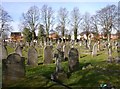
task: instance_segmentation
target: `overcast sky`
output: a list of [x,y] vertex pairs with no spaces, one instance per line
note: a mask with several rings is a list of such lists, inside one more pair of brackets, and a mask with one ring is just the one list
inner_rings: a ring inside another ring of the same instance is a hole
[[[96,11],[99,10],[104,7],[108,5],[112,5],[112,4],[116,5],[119,3],[117,2],[111,2],[113,1],[109,2],[73,2],[75,1],[71,2],[46,2],[48,1],[42,2],[14,2],[15,1],[13,0],[13,2],[7,2],[9,1],[5,0],[2,2],[2,7],[10,14],[13,19],[12,25],[13,27],[13,31],[19,31],[19,27],[18,26],[20,23],[20,19],[22,15],[23,12],[27,12],[27,11],[30,7],[34,5],[40,8],[45,4],[49,6],[51,6],[55,13],[56,14],[60,8],[60,7],[64,7],[70,12],[71,12],[74,7],[78,7],[80,11],[80,12],[82,15],[86,12],[88,12],[92,15],[95,14]],[[70,15],[70,13],[68,14]]]

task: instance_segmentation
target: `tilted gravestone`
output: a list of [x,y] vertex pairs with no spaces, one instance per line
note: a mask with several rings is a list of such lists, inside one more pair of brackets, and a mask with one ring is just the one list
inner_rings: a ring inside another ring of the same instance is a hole
[[28,51],[28,59],[27,64],[33,66],[37,66],[38,64],[38,55],[37,51],[34,47],[30,47]]
[[71,48],[68,55],[69,55],[68,62],[69,68],[69,72],[70,72],[74,71],[78,69],[79,61],[79,53],[77,49],[75,48]]
[[97,54],[97,44],[96,42],[93,46],[92,52],[92,56],[96,56]]
[[8,55],[7,49],[6,46],[2,45],[1,44],[2,48],[2,59],[6,59]]
[[15,49],[15,53],[19,54],[22,58],[22,52],[23,46],[22,48],[19,44]]
[[6,84],[6,83],[16,81],[20,79],[25,77],[25,60],[22,56],[21,58],[20,55],[16,53],[12,53],[14,54],[10,54],[7,58],[8,59],[2,60],[3,66],[2,64],[3,68],[2,66],[3,70],[2,69],[3,72],[3,84],[7,85]]
[[52,63],[53,55],[53,49],[52,51],[53,47],[54,46],[46,46],[44,50],[44,64],[48,64]]

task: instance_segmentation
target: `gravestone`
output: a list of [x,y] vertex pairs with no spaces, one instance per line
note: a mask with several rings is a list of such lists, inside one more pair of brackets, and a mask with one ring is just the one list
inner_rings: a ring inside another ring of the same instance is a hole
[[68,53],[70,49],[70,46],[68,45],[64,45],[63,48],[64,55],[64,59],[67,60],[68,58]]
[[25,60],[22,56],[21,58],[20,55],[16,53],[12,53],[14,54],[10,54],[7,58],[7,59],[2,60],[3,66],[2,64],[3,68],[2,66],[3,70],[2,68],[3,74],[3,85],[6,85],[11,82],[18,81],[20,79],[25,77]]
[[116,62],[119,63],[120,63],[120,42],[118,42],[117,49],[117,53]]
[[2,48],[1,46],[2,50],[2,59],[6,59],[8,55],[7,49],[6,46],[2,45],[1,44]]
[[46,46],[44,50],[44,64],[48,64],[52,63],[53,55],[53,46]]
[[57,49],[57,52],[54,56],[56,60],[55,64],[56,62],[56,71],[52,74],[51,75],[51,79],[54,80],[63,80],[64,78],[64,81],[67,77],[67,75],[64,71],[61,64],[62,61],[64,56],[63,57],[63,52],[59,49]]
[[15,49],[15,53],[19,54],[22,58],[22,52],[23,46],[22,48],[19,44]]
[[100,41],[98,41],[97,45],[98,43],[98,51],[100,51]]
[[120,43],[119,41],[117,48],[118,57],[120,58]]
[[108,62],[113,62],[112,53],[112,47],[111,43],[108,43]]
[[96,42],[93,46],[92,52],[92,56],[96,56],[97,54],[97,44]]
[[55,64],[56,62],[56,72],[58,72],[62,71],[61,63],[64,58],[64,53],[59,49],[57,49],[57,53],[53,56],[56,58],[55,62],[56,60]]
[[37,66],[38,64],[38,54],[36,49],[32,46],[32,47],[29,48],[28,53],[28,60],[27,64],[33,66]]
[[68,60],[69,70],[67,71],[72,72],[78,69],[79,61],[79,53],[77,49],[75,48],[71,48],[69,51],[68,57],[69,56]]
[[62,43],[58,43],[57,45],[57,49],[61,49],[59,50],[63,51],[63,44]]

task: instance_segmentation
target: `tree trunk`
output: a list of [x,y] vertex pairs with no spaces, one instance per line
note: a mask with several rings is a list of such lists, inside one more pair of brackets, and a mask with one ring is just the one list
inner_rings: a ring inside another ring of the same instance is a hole
[[74,36],[76,42],[77,40],[77,28],[75,28],[74,31]]

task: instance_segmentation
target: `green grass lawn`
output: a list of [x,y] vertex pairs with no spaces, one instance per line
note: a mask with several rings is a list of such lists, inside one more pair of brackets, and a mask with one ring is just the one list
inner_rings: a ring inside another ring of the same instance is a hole
[[[80,61],[79,68],[79,69],[71,74],[71,75],[68,79],[66,78],[60,81],[61,82],[66,85],[72,88],[79,89],[80,89],[79,87],[90,87],[87,89],[98,89],[94,87],[99,87],[101,83],[109,83],[117,87],[120,87],[120,64],[112,63],[107,63],[106,61],[107,57],[107,53],[105,49],[105,51],[100,51],[98,54],[98,56],[93,57],[89,54],[82,54],[84,50],[84,48],[80,48],[80,56],[79,63]],[[50,78],[51,74],[55,71],[55,64],[53,63],[54,64],[44,65],[38,65],[37,67],[33,67],[26,65],[26,77],[23,79],[15,83],[11,83],[10,82],[9,87],[45,87],[49,88],[56,89],[56,87],[61,89],[61,88],[65,89],[63,85],[62,87],[61,85],[56,83],[56,82],[51,81]],[[43,49],[39,48],[37,50],[39,54],[38,57],[39,63],[43,62]],[[62,62],[62,66],[65,72],[67,73],[68,71],[68,62],[66,61],[67,62]],[[27,52],[28,48],[24,48],[23,51],[23,55],[27,60]],[[9,53],[13,51],[13,49],[9,47],[7,47]],[[113,57],[116,57],[116,52],[113,52]],[[85,89],[87,88],[83,88]]]

